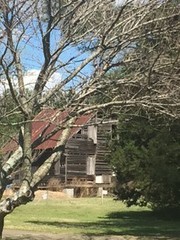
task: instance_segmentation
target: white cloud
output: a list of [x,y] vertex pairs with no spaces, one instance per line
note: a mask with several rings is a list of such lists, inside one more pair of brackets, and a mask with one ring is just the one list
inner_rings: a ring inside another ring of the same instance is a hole
[[29,88],[33,88],[39,74],[40,70],[34,69],[30,69],[32,70],[28,70],[25,74],[23,78],[24,78],[24,81],[25,87]]
[[[25,88],[33,89],[36,81],[40,72],[40,70],[36,69],[30,69],[25,73],[23,77]],[[45,87],[45,91],[51,89],[53,87],[62,80],[62,75],[60,73],[56,72],[57,73],[54,73],[48,81]],[[0,94],[2,94],[5,90],[9,88],[8,85],[7,79],[3,77],[1,78],[0,79]],[[13,76],[11,78],[13,86],[16,88],[17,86],[17,77]]]
[[149,0],[115,0],[115,4],[117,7],[122,6],[128,3],[132,2],[134,4],[145,4],[149,2]]
[[126,2],[127,4],[127,0],[116,0],[115,3],[116,6],[121,6],[125,4]]
[[[26,88],[30,88],[31,89],[34,87],[35,83],[40,72],[40,70],[36,69],[31,69],[27,71],[24,76],[24,83]],[[57,73],[54,73],[48,81],[46,85],[47,90],[48,89],[51,88],[56,85],[60,80],[61,82],[62,77],[60,73],[56,72]]]

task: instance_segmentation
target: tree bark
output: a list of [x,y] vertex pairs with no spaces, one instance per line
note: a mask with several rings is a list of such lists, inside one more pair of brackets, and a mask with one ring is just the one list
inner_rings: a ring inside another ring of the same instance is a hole
[[2,237],[4,226],[4,222],[5,214],[4,213],[0,213],[0,239],[2,239]]

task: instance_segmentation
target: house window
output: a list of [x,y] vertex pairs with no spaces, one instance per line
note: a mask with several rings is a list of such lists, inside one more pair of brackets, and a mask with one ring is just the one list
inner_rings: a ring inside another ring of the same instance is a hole
[[97,126],[88,126],[88,137],[92,139],[95,145],[96,143],[97,145]]
[[66,158],[64,154],[63,153],[61,157],[54,165],[54,175],[60,175],[61,173],[61,168],[64,168],[65,166],[65,164]]
[[87,159],[87,170],[86,171],[87,175],[95,175],[95,156],[88,156]]
[[82,134],[82,130],[81,129],[76,133],[78,134]]
[[54,175],[60,175],[60,160],[59,160],[55,163],[54,168]]

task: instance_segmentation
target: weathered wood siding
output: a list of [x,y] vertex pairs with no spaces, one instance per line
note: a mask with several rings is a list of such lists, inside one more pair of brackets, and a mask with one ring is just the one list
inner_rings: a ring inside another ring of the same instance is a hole
[[[112,171],[107,160],[106,155],[108,154],[107,141],[108,136],[110,136],[112,132],[112,125],[108,124],[96,125],[97,122],[101,120],[95,117],[91,119],[91,123],[89,126],[85,126],[69,140],[65,147],[65,151],[63,156],[57,163],[53,165],[51,169],[47,175],[42,181],[41,187],[42,186],[46,187],[49,180],[53,180],[59,184],[72,184],[73,181],[80,181],[79,184],[84,181],[84,183],[96,183],[96,175],[100,178],[101,183],[111,183],[111,179]],[[40,155],[37,161],[33,163],[33,172],[43,163],[44,159],[46,159],[51,155],[52,149],[46,149],[43,153],[39,150],[35,150],[35,154]]]
[[111,134],[112,128],[110,124],[105,124],[103,125],[99,125],[97,131],[97,142],[96,159],[96,173],[95,171],[96,176],[101,175],[111,175],[112,173],[112,171],[110,167],[107,158],[106,160],[106,156],[109,152],[107,146],[107,139]]
[[61,165],[60,172],[61,177],[64,178],[64,182],[68,182],[76,178],[83,178],[92,179],[92,177],[88,175],[87,166],[88,157],[90,156],[94,157],[96,150],[96,146],[91,139],[88,139],[86,135],[76,134],[74,137],[69,140],[66,146],[65,153],[65,160],[63,164]]

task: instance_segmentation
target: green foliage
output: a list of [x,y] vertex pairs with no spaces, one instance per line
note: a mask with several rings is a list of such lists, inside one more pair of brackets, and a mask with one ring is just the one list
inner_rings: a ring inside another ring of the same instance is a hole
[[69,103],[69,104],[73,102],[74,97],[76,93],[74,89],[72,88],[71,88],[67,91],[58,91],[54,92],[54,93],[47,103],[48,106],[55,108],[62,108]]
[[0,136],[1,136],[0,140],[0,144],[1,146],[13,136],[18,132],[20,122],[21,122],[22,117],[18,110],[14,101],[8,89],[0,96]]
[[120,137],[111,143],[112,154],[111,157],[111,163],[117,175],[117,198],[124,200],[129,207],[134,204],[141,206],[148,205],[154,209],[169,208],[176,208],[180,207],[180,164],[179,160],[180,156],[180,137],[178,130],[179,126],[179,122],[177,121],[170,123],[164,120],[157,120],[153,122],[145,118],[138,117],[134,117],[126,121],[121,119],[117,133]]

